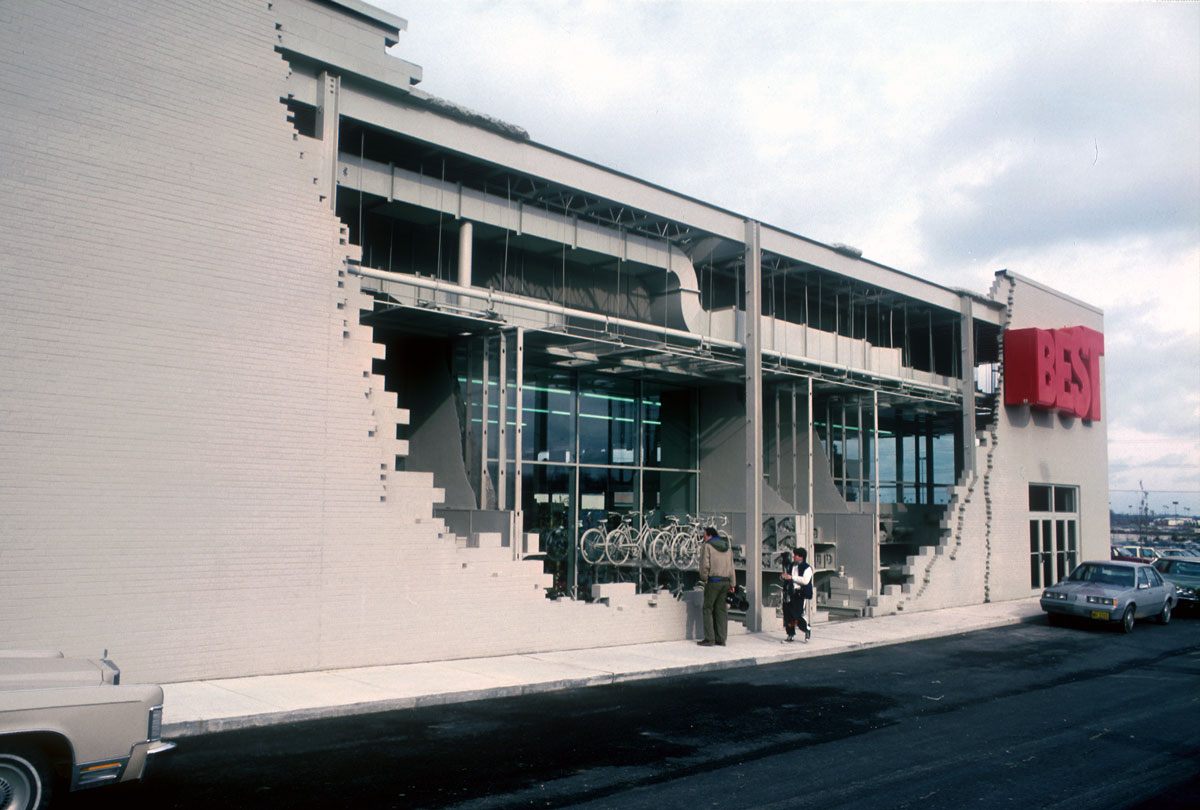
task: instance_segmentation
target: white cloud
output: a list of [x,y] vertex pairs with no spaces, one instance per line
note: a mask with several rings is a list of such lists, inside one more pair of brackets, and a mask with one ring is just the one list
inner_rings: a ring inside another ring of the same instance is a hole
[[1147,476],[1160,488],[1200,489],[1200,96],[1200,4],[958,4],[721,2],[582,2],[376,0],[411,23],[396,52],[426,68],[424,89],[528,128],[535,140],[817,239],[855,243],[871,258],[948,284],[986,290],[995,269],[1011,268],[1105,309],[1113,487]]

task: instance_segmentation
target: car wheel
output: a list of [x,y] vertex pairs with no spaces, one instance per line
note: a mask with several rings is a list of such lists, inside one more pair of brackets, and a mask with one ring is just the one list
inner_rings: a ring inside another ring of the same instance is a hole
[[1164,606],[1157,618],[1158,623],[1162,625],[1166,625],[1171,621],[1172,607],[1170,602],[1168,599],[1164,604]]
[[48,806],[51,784],[49,766],[44,757],[37,753],[28,751],[10,752],[0,751],[0,810],[40,810]]
[[1127,634],[1132,632],[1134,626],[1135,616],[1135,609],[1134,605],[1129,605],[1123,614],[1121,621],[1121,626],[1122,632]]

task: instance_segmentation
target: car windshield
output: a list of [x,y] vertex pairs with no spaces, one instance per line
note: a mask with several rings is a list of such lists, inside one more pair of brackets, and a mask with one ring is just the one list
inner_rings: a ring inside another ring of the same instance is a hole
[[1167,562],[1165,567],[1159,569],[1165,573],[1170,573],[1185,576],[1200,576],[1200,563],[1180,560],[1172,560]]
[[1084,564],[1076,568],[1069,577],[1070,581],[1120,586],[1130,588],[1134,587],[1134,569],[1120,566]]

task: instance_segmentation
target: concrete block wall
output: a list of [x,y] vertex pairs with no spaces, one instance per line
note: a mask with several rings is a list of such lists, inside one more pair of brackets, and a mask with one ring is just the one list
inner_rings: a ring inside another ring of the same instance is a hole
[[[923,610],[1027,597],[1040,592],[1029,583],[1028,487],[1031,482],[1079,486],[1079,559],[1107,559],[1109,542],[1106,426],[1103,407],[1101,420],[1089,424],[1077,418],[1001,405],[996,422],[977,436],[976,470],[957,485],[946,515],[939,545],[922,548],[905,570],[914,576],[907,593],[893,585],[875,600],[875,614],[905,610]],[[1081,325],[1103,332],[1103,315],[1098,309],[1007,271],[998,275],[990,295],[1008,306],[1006,328],[1055,328]]]
[[371,370],[382,349],[356,318],[366,299],[344,262],[356,252],[319,194],[319,156],[296,135],[286,118],[287,65],[275,49],[279,19],[268,1],[218,0],[200,6],[132,0],[46,0],[0,5],[0,276],[5,291],[0,340],[0,646],[53,648],[94,656],[107,647],[129,680],[175,681],[682,638],[688,631],[687,606],[674,600],[635,599],[621,608],[546,601],[541,566],[459,546],[431,514],[441,493],[432,475],[395,470],[394,458],[406,450],[395,430],[409,415]]
[[[994,564],[996,598],[1013,598],[1031,594],[1029,575],[1028,484],[1035,482],[1079,486],[1079,559],[1108,559],[1110,539],[1107,474],[1107,402],[1102,402],[1100,420],[1089,422],[1056,413],[1032,411],[1029,407],[1001,407],[997,428],[997,452],[992,531],[995,548]],[[1014,273],[998,274],[993,296],[1010,302],[1010,329],[1032,327],[1048,329],[1082,325],[1103,333],[1103,312]],[[1101,396],[1106,399],[1106,370],[1101,359]]]

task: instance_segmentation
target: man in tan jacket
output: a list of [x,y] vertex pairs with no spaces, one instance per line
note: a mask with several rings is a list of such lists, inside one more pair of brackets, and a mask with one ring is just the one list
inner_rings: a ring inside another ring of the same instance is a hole
[[726,594],[734,592],[736,583],[731,545],[727,539],[720,537],[715,527],[707,527],[705,531],[705,538],[701,550],[699,568],[700,581],[704,583],[703,609],[704,639],[697,643],[701,646],[725,646],[727,637],[727,611]]

